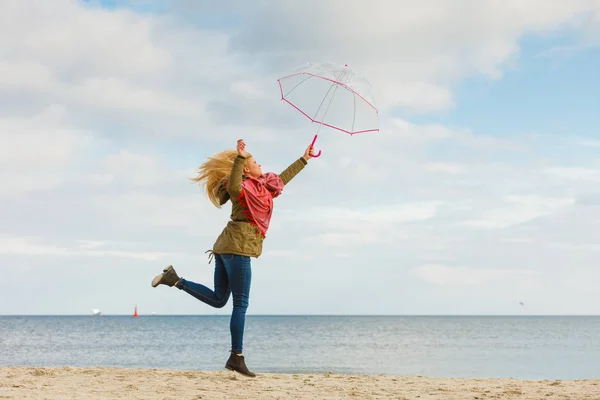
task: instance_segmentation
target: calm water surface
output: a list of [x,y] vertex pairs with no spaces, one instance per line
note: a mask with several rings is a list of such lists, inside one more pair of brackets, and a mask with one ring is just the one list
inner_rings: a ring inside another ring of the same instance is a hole
[[[366,374],[415,375],[453,377],[513,377],[527,379],[571,379],[600,378],[600,317],[407,317],[309,316],[247,316],[244,353],[249,367],[257,372],[300,373],[333,372]],[[228,316],[144,316],[137,318],[126,316],[0,316],[0,366],[28,365],[43,366],[95,366],[213,370],[223,369],[230,345]]]

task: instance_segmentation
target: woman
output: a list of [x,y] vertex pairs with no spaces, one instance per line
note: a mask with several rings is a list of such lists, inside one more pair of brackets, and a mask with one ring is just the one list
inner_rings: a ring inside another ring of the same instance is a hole
[[258,258],[262,252],[262,245],[269,226],[273,208],[273,199],[279,196],[284,188],[304,167],[309,159],[313,157],[313,149],[310,145],[303,155],[280,174],[262,172],[261,167],[251,155],[245,152],[245,143],[241,139],[237,141],[237,151],[227,150],[210,157],[200,168],[193,182],[202,182],[212,203],[218,208],[230,200],[232,204],[231,219],[215,242],[211,252],[215,259],[214,290],[200,284],[179,277],[171,265],[166,267],[161,274],[155,277],[152,282],[152,288],[162,284],[185,291],[199,300],[215,308],[225,307],[231,293],[233,297],[233,309],[230,321],[231,353],[224,367],[251,377],[255,377],[254,373],[248,370],[242,353],[245,318],[249,298],[251,279],[251,257]]

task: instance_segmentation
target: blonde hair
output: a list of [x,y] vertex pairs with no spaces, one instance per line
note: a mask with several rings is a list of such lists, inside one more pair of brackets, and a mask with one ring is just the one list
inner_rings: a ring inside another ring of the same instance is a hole
[[[236,150],[225,150],[211,156],[198,168],[196,177],[190,178],[190,180],[195,183],[201,183],[210,200],[217,208],[221,208],[219,194],[219,190],[228,178],[231,172],[234,161],[238,154]],[[247,153],[246,158],[248,159],[253,156]]]

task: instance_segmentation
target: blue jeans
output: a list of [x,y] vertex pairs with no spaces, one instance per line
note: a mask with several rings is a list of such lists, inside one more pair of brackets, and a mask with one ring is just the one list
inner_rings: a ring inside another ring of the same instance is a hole
[[176,286],[201,301],[215,308],[221,308],[225,306],[228,301],[231,293],[233,296],[233,309],[230,321],[230,326],[231,342],[232,346],[231,351],[237,354],[241,354],[243,347],[243,339],[246,311],[248,307],[251,282],[251,266],[250,257],[230,254],[214,254],[215,263],[214,280],[214,291],[201,284],[189,281],[181,278]]

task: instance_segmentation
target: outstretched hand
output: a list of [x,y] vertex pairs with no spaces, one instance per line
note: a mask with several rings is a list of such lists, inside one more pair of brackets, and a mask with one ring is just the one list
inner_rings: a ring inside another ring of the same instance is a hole
[[311,158],[315,157],[314,156],[314,147],[311,145],[309,145],[305,151],[303,158],[307,161]]
[[237,141],[237,145],[236,149],[239,155],[243,157],[246,157],[247,155],[245,148],[246,145],[242,138]]

